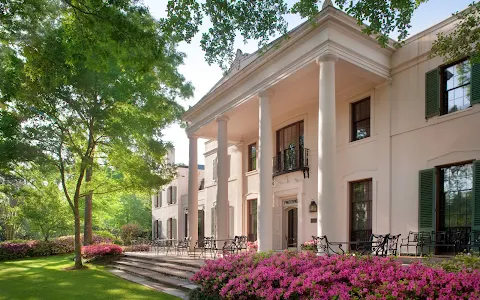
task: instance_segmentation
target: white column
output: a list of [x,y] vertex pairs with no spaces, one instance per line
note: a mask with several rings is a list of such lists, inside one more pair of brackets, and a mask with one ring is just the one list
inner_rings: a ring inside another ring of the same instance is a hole
[[[228,178],[229,174],[228,165],[228,150],[227,127],[228,117],[222,116],[216,119],[218,128],[217,144],[217,199],[216,203],[217,223],[217,239],[224,240],[229,238],[230,229],[229,228],[229,210],[228,187]],[[223,243],[221,243],[222,247]]]
[[273,162],[272,164],[273,145],[270,102],[271,94],[265,91],[258,95],[259,101],[259,151],[258,155],[259,167],[259,198],[257,202],[257,223],[258,251],[266,251],[273,250],[273,221],[272,216],[273,205],[272,174]]
[[[335,63],[338,58],[333,54],[327,54],[316,59],[320,67],[319,80],[319,101],[318,124],[318,201],[317,226],[317,234],[318,236],[331,234],[334,226],[333,222],[335,221],[334,213],[335,191],[336,187],[335,172],[336,148],[336,130],[335,85]],[[329,236],[331,240],[335,238]]]
[[235,221],[235,229],[229,229],[234,231],[234,235],[243,235],[243,217],[245,214],[243,210],[243,194],[244,196],[243,187],[244,166],[243,153],[243,149],[244,145],[242,141],[236,145],[236,159],[235,164],[237,167],[237,199],[234,212],[235,218],[234,223]]
[[197,137],[193,136],[189,136],[189,157],[188,180],[188,226],[189,234],[192,238],[191,245],[191,250],[192,250],[198,238],[198,172],[198,157],[197,155],[198,141]]

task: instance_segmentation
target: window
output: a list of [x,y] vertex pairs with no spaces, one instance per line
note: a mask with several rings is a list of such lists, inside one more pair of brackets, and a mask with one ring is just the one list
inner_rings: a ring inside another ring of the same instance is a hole
[[170,239],[176,239],[177,237],[177,220],[174,218],[171,218],[167,219],[167,238]]
[[202,178],[200,183],[199,190],[204,190],[205,188],[205,180],[206,179]]
[[471,106],[470,98],[471,94],[471,64],[469,60],[465,60],[442,68],[441,75],[441,79],[443,84],[442,91],[442,114],[446,114],[465,109]]
[[352,103],[351,115],[352,121],[352,134],[351,141],[355,141],[370,137],[370,97],[362,100],[354,103]]
[[153,226],[153,236],[154,240],[155,238],[159,238],[158,223],[160,221],[156,220],[155,219]]
[[[446,244],[452,244],[457,241],[462,245],[466,245],[472,231],[480,229],[480,161],[466,162],[419,171],[419,231],[429,232],[438,231],[436,238]],[[444,246],[435,248],[436,255],[442,252],[453,252],[454,248]],[[465,249],[457,248],[457,252]]]
[[257,147],[256,143],[255,143],[248,145],[248,171],[252,171],[257,169]]
[[213,180],[216,181],[217,179],[217,174],[218,160],[219,159],[215,158],[213,160]]
[[170,186],[167,191],[168,191],[167,199],[167,203],[170,204],[175,204],[177,199],[177,194],[176,196],[177,188],[176,186]]
[[158,207],[161,207],[162,205],[162,199],[163,201],[162,196],[163,191],[161,190],[159,190],[157,195],[158,201]]
[[277,156],[274,160],[274,173],[283,173],[298,170],[303,165],[304,157],[304,121],[299,121],[281,129],[276,132],[276,146]]
[[[369,240],[370,236],[372,233],[372,179],[364,180],[350,183],[350,198],[351,206],[350,239],[352,241],[364,241]],[[353,250],[356,248],[352,245]]]
[[[438,230],[447,232],[446,238],[450,240],[446,242],[455,242],[452,233],[457,232],[462,232],[460,238],[464,238],[470,235],[472,223],[473,201],[473,196],[472,192],[473,186],[473,173],[472,164],[459,165],[440,168],[440,180],[442,181],[440,187],[441,192],[439,201]],[[438,249],[448,251],[450,249]]]
[[252,242],[257,240],[257,201],[256,199],[254,200],[249,200],[247,203],[247,209],[248,213],[247,220],[248,224],[247,231],[247,235],[248,241]]

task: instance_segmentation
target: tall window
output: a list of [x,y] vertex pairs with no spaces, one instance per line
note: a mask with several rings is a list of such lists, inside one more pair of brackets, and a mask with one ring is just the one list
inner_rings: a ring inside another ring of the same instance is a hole
[[158,222],[160,221],[156,220],[155,219],[153,227],[154,233],[153,235],[154,239],[157,238],[159,238],[158,226]]
[[354,141],[360,140],[366,138],[370,136],[370,97],[362,100],[354,103],[352,103],[352,110],[351,108],[352,116],[352,136],[351,140]]
[[247,208],[248,214],[247,219],[248,225],[247,232],[248,236],[248,241],[256,241],[257,239],[257,201],[256,199],[254,200],[249,200],[247,203]]
[[255,143],[248,145],[248,171],[252,171],[257,169],[257,147],[256,143]]
[[364,180],[350,183],[351,214],[350,241],[367,241],[372,233],[372,179]]
[[[449,232],[463,232],[462,237],[467,237],[470,233],[472,223],[473,201],[472,189],[473,187],[473,173],[472,164],[463,164],[454,166],[440,168],[440,178],[443,182],[440,186],[441,190],[439,208],[439,230]],[[451,235],[447,233],[447,238]]]
[[442,114],[446,114],[465,109],[471,106],[470,98],[471,84],[470,86],[471,78],[471,64],[469,60],[464,60],[464,61],[448,66],[442,69],[442,77],[443,87],[442,91],[443,93]]
[[167,203],[170,204],[175,204],[177,199],[177,194],[176,196],[177,188],[176,186],[171,186],[169,187],[168,188]]
[[275,164],[280,166],[283,171],[293,170],[299,166],[301,161],[303,157],[304,141],[304,121],[299,121],[281,129],[276,132],[276,138],[277,162],[274,162]]

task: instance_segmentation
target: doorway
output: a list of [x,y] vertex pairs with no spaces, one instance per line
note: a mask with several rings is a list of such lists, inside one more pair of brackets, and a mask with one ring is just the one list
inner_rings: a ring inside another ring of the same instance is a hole
[[198,210],[198,241],[201,241],[202,245],[199,246],[203,246],[203,240],[205,236],[204,224],[205,220],[204,219],[205,215],[204,210]]
[[298,235],[298,210],[295,206],[295,208],[291,208],[287,209],[287,223],[286,238],[287,248],[297,248]]

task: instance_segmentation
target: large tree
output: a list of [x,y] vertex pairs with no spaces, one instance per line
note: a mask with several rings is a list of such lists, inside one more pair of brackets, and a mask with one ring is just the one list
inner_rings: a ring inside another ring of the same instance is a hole
[[[124,0],[107,2],[92,0],[59,2],[57,13],[49,15],[37,26],[19,39],[9,40],[11,47],[5,46],[10,62],[1,65],[15,65],[14,72],[16,81],[8,86],[8,95],[0,85],[0,98],[10,112],[20,116],[22,137],[28,144],[47,156],[58,169],[62,189],[74,216],[75,236],[76,267],[81,268],[81,227],[80,200],[87,194],[104,194],[123,189],[147,190],[167,183],[174,175],[163,160],[169,145],[161,141],[161,130],[177,119],[184,109],[175,101],[192,95],[192,88],[177,70],[185,57],[175,50],[175,42],[161,33],[160,24],[153,19],[146,8],[135,1]],[[106,184],[100,179],[85,184],[86,170],[95,163],[110,171],[111,179],[117,174],[122,174],[116,185]]]
[[[246,41],[253,40],[258,42],[258,47],[264,49],[274,37],[283,36],[288,37],[288,24],[284,16],[291,14],[297,14],[306,19],[314,21],[325,1],[330,2],[340,9],[357,19],[358,23],[363,26],[364,33],[375,36],[380,44],[384,46],[389,42],[389,35],[398,34],[397,47],[408,37],[412,15],[416,8],[427,0],[295,0],[291,6],[288,0],[275,0],[253,1],[248,0],[228,1],[168,0],[168,16],[163,22],[164,31],[179,40],[190,42],[195,34],[200,32],[200,26],[205,18],[209,19],[213,25],[206,31],[202,33],[201,46],[205,53],[206,61],[210,64],[217,63],[222,69],[227,70],[235,55],[234,42],[238,35]],[[471,54],[472,50],[479,50],[471,46],[477,42],[479,34],[479,23],[478,4],[474,4],[474,8],[459,15],[464,22],[454,34],[440,36],[435,48],[435,54],[440,55],[449,60],[461,54]]]

